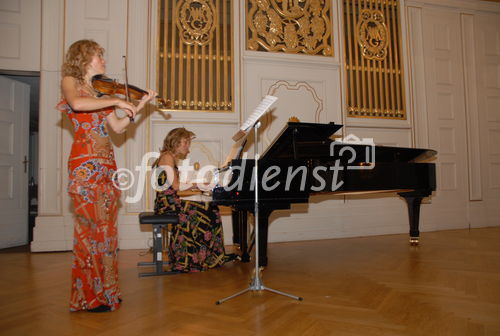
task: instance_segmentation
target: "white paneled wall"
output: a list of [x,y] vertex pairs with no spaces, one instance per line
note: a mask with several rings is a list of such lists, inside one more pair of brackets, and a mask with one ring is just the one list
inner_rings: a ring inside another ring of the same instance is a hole
[[414,97],[419,98],[414,100],[414,112],[416,116],[421,111],[425,111],[427,116],[418,118],[419,126],[423,128],[417,131],[417,135],[426,135],[427,139],[423,140],[429,147],[438,151],[436,166],[437,190],[432,198],[432,206],[427,209],[422,209],[424,214],[429,213],[429,220],[423,220],[422,229],[451,227],[458,228],[468,226],[468,211],[464,206],[468,201],[467,138],[464,82],[460,13],[440,8],[412,8],[409,13],[412,24],[409,28],[409,35],[413,37],[415,46],[423,41],[422,48],[415,51],[414,55],[422,58],[412,66],[417,81],[414,87]]
[[127,54],[127,33],[128,1],[116,0],[83,0],[81,1],[65,1],[66,5],[65,46],[65,50],[75,41],[81,39],[92,39],[99,43],[105,50],[105,57],[107,61],[107,75],[111,78],[124,79],[124,70],[123,55]]
[[500,209],[497,204],[500,197],[500,21],[498,16],[482,15],[475,20],[475,43],[476,81],[472,81],[474,85],[475,93],[477,97],[477,122],[479,126],[479,143],[472,149],[480,153],[472,152],[481,161],[480,170],[474,171],[475,175],[481,175],[481,202],[474,202],[471,207],[471,225],[475,227],[480,226],[500,225]]
[[468,200],[467,140],[466,135],[464,80],[461,36],[460,13],[436,9],[423,9],[423,33],[428,41],[424,48],[424,61],[426,80],[426,91],[429,128],[429,147],[438,151],[437,172],[438,189],[432,203],[442,206],[443,212],[437,212],[439,220],[453,227],[468,227],[467,209],[463,206]]
[[32,71],[40,71],[40,51],[41,41],[40,37],[41,25],[41,0],[11,0],[7,1],[0,1],[0,34],[1,38],[0,59],[0,69],[9,70]]
[[[456,3],[464,8],[454,7],[454,1],[412,1],[408,10],[410,44],[412,48],[413,104],[416,123],[416,141],[438,151],[437,168],[438,189],[432,199],[432,205],[423,208],[423,230],[498,225],[500,196],[488,193],[493,189],[490,177],[498,171],[494,165],[495,159],[494,148],[500,147],[500,138],[492,141],[491,132],[499,124],[488,121],[488,96],[495,97],[498,75],[494,62],[488,62],[488,55],[494,56],[497,43],[495,36],[500,20],[498,4],[488,4],[474,1]],[[490,104],[492,111],[500,111],[499,105]]]
[[[421,230],[434,230],[472,226],[499,225],[500,212],[500,5],[477,0],[401,0],[406,81],[407,120],[345,118],[343,98],[344,92],[342,2],[332,0],[334,57],[322,57],[246,51],[245,46],[245,6],[242,0],[234,2],[234,65],[235,83],[234,112],[159,112],[151,108],[123,136],[113,136],[118,166],[134,170],[146,152],[158,150],[164,137],[172,128],[183,126],[197,133],[189,160],[202,164],[216,164],[224,160],[232,144],[231,137],[265,94],[279,96],[275,109],[264,118],[261,130],[261,152],[270,144],[289,118],[294,116],[305,122],[333,122],[346,124],[341,134],[374,139],[378,145],[431,148],[439,152],[437,160],[438,190],[422,209]],[[66,190],[66,162],[71,142],[71,133],[67,123],[54,108],[59,98],[60,67],[64,51],[74,40],[92,37],[106,48],[108,76],[123,79],[123,54],[128,56],[129,81],[141,87],[155,87],[156,73],[157,1],[89,0],[44,0],[42,4],[42,69],[40,125],[40,215],[37,219],[33,251],[71,249],[73,218]],[[313,196],[309,204],[293,205],[291,211],[279,211],[271,216],[270,240],[275,241],[328,238],[408,232],[406,203],[394,194],[380,197],[343,197]],[[154,195],[150,187],[138,203],[128,204],[123,200],[137,192],[136,186],[123,194],[119,217],[120,248],[145,248],[150,240],[150,232],[141,232],[136,213],[152,208]],[[3,12],[13,13],[24,8],[25,0],[3,2],[0,6],[0,24],[7,22]],[[0,69],[11,55],[15,50],[0,51]],[[223,218],[227,243],[230,236],[230,220],[229,216]],[[35,41],[33,52],[20,52],[21,56],[32,59],[38,50]],[[31,61],[26,61],[19,68],[31,70]],[[8,43],[24,43],[22,39],[14,39],[12,34]]]
[[315,66],[291,61],[286,61],[282,58],[278,61],[272,59],[271,55],[261,55],[261,57],[246,57],[244,64],[244,86],[246,87],[245,104],[246,117],[250,114],[264,96],[269,94],[279,97],[273,108],[263,119],[263,124],[261,128],[262,138],[261,144],[265,149],[286,124],[290,117],[296,117],[303,122],[327,123],[331,121],[342,123],[340,84],[341,72],[340,67],[331,60],[331,64],[323,64]]

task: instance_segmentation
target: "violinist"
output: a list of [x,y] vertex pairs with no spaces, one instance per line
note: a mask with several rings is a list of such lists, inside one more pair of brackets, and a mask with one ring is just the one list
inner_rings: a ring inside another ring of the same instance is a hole
[[[121,98],[110,96],[98,97],[97,91],[92,87],[91,80],[95,75],[105,74],[106,63],[103,57],[104,49],[93,40],[81,40],[72,44],[67,51],[62,69],[62,77],[61,86],[63,98],[57,107],[69,117],[74,129],[74,139],[68,163],[69,179],[68,192],[73,204],[75,214],[71,295],[70,300],[70,311],[85,310],[91,312],[103,312],[116,310],[122,301],[118,281],[117,258],[117,204],[121,193],[113,183],[114,174],[117,169],[112,146],[108,134],[108,127],[118,134],[124,132],[138,112],[157,94],[149,89],[136,105]],[[114,113],[116,108],[123,110],[129,116],[121,118]]]

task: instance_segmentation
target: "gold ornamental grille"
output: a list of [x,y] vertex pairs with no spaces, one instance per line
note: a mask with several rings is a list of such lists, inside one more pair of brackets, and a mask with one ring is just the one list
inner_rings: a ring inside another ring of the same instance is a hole
[[344,0],[345,67],[346,71],[347,113],[349,117],[365,117],[399,119],[406,119],[404,92],[403,62],[402,62],[400,37],[399,0]]
[[232,5],[232,0],[159,0],[159,25],[157,79],[159,95],[172,101],[172,110],[227,111],[233,111],[233,80]]
[[291,54],[301,54],[333,56],[332,26],[330,0],[246,0],[247,50],[293,53]]

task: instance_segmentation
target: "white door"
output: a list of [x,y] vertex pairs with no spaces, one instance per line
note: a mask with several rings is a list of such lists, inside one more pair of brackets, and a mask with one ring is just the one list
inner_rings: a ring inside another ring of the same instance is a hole
[[469,201],[468,184],[467,149],[467,134],[465,114],[464,81],[461,36],[461,27],[460,14],[452,11],[433,9],[423,9],[423,35],[425,39],[424,52],[427,106],[429,127],[429,148],[436,149],[438,153],[436,166],[437,190],[432,200],[433,206],[436,210],[434,217],[436,227],[441,229],[452,228],[468,228],[468,210],[467,205]]
[[26,84],[8,78],[0,75],[0,248],[4,248],[28,244],[28,164],[27,159],[28,155],[29,119],[29,99],[30,87]]

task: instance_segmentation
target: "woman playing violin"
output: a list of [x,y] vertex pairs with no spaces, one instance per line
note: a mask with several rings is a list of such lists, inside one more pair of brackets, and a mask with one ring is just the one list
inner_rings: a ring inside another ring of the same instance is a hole
[[[103,57],[104,49],[93,40],[81,40],[72,44],[67,51],[62,69],[62,80],[61,84],[63,99],[58,105],[58,109],[67,114],[74,127],[74,139],[68,163],[69,177],[68,191],[73,204],[75,215],[72,275],[72,285],[70,303],[70,311],[86,310],[93,312],[113,311],[119,307],[121,298],[118,282],[117,257],[117,205],[120,193],[113,182],[116,165],[112,146],[108,134],[108,126],[116,133],[123,133],[133,118],[157,94],[149,89],[137,105],[117,97],[98,97],[91,84],[92,77],[105,72],[106,63]],[[116,108],[123,110],[129,116],[121,118],[114,113]]]

